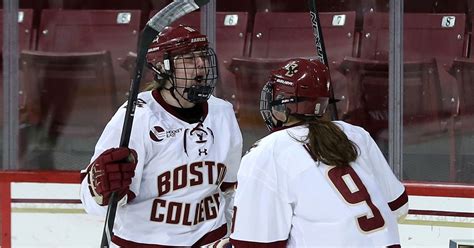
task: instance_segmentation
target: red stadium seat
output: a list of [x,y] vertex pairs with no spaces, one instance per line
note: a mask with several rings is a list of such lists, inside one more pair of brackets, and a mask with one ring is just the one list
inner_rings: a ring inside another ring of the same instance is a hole
[[28,112],[28,123],[44,128],[50,139],[54,141],[59,135],[77,137],[97,137],[117,108],[116,92],[112,66],[111,55],[109,51],[88,52],[77,53],[28,51],[22,51],[20,59],[23,81],[28,92],[36,92],[37,94],[29,94],[25,104]]
[[426,0],[420,1],[404,0],[404,11],[414,13],[466,13],[468,0],[458,0],[454,1],[448,0]]
[[[315,0],[316,9],[320,12],[348,12],[352,11],[356,12],[356,30],[361,30],[363,13],[375,11],[389,11],[389,0],[319,0]],[[309,0],[295,0],[291,1],[283,0],[260,0],[256,2],[256,8],[257,12],[309,12]]]
[[[243,56],[245,52],[248,20],[248,13],[244,12],[216,12],[216,42],[215,46],[218,59],[219,73],[220,79],[216,88],[216,95],[225,99],[233,103],[237,111],[238,108],[238,102],[236,102],[237,88],[235,78],[228,68],[232,58]],[[183,24],[193,26],[200,29],[200,12],[196,11],[182,17],[175,22],[174,25]],[[153,11],[150,15],[154,15],[158,11]]]
[[459,95],[459,99],[458,108],[456,112],[457,114],[458,123],[457,124],[461,131],[472,131],[474,126],[474,83],[474,58],[457,58],[453,60],[453,64],[449,72],[456,78],[457,84],[456,90]]
[[[347,117],[350,122],[362,126],[376,139],[388,140],[388,69],[389,65],[387,60],[374,60],[346,57],[342,64],[340,70],[344,72],[351,82],[349,92],[349,99],[351,99],[351,111]],[[421,141],[435,134],[439,134],[442,130],[445,131],[445,125],[440,121],[443,117],[440,111],[441,101],[441,92],[436,62],[435,58],[430,60],[408,61],[404,63],[404,90],[403,95],[404,103],[403,120],[405,137],[405,141],[411,143]]]
[[[20,9],[18,15],[18,23],[19,27],[18,32],[18,39],[19,43],[18,45],[20,50],[28,49],[32,48],[34,33],[35,35],[35,30],[33,30],[33,9]],[[20,109],[20,119],[21,123],[25,117],[24,106],[23,104],[27,93],[22,87],[22,85],[20,85],[19,105]],[[0,75],[2,75],[0,79],[0,98],[3,99],[3,59],[0,63]],[[0,46],[3,46],[3,18],[0,18]],[[3,126],[3,108],[0,108],[0,127]],[[0,15],[3,16],[3,9],[0,9]],[[0,56],[2,56],[2,52],[0,52]]]
[[237,99],[239,108],[238,111],[238,119],[241,127],[253,129],[257,127],[257,129],[265,129],[265,126],[260,116],[259,107],[260,94],[263,86],[267,81],[270,71],[284,65],[288,58],[269,58],[271,59],[259,58],[238,57],[233,58],[230,66],[234,72],[237,83]]
[[[35,34],[36,32],[33,27],[33,9],[20,9],[18,13],[18,42],[19,50],[29,49],[33,48]],[[19,120],[20,124],[19,141],[20,144],[19,149],[19,158],[23,158],[26,150],[25,141],[26,137],[26,133],[24,128],[28,118],[29,118],[25,102],[28,96],[35,92],[29,92],[25,89],[24,84],[20,82],[19,87],[19,93],[18,97],[19,103]],[[3,102],[3,60],[0,60],[0,98]],[[3,19],[4,18],[0,18],[0,46],[3,46]],[[0,107],[0,129],[2,129],[4,119],[3,115],[5,111],[3,107]],[[0,9],[0,15],[3,17],[3,9]],[[0,139],[3,140],[3,134],[0,134]],[[0,56],[2,56],[2,52],[0,52]]]
[[121,62],[124,60],[129,51],[136,51],[136,46],[140,29],[140,18],[141,12],[138,10],[73,10],[47,9],[42,11],[38,42],[38,50],[50,52],[85,52],[110,51],[117,84],[118,95],[121,102],[125,100],[125,95],[129,88],[130,80],[130,73],[120,67]]
[[[465,14],[422,14],[406,13],[404,16],[404,59],[408,61],[417,60],[436,59],[440,76],[443,106],[442,104],[443,111],[452,112],[456,96],[452,86],[455,84],[455,80],[447,72],[451,63],[455,57],[462,57],[466,56],[466,50],[464,44],[465,36],[466,18]],[[364,17],[364,25],[361,37],[360,58],[380,60],[388,60],[389,52],[389,22],[388,13],[367,13]]]
[[221,12],[249,12],[254,13],[255,11],[256,5],[260,2],[265,2],[261,0],[260,1],[248,0],[241,0],[239,1],[216,1],[216,11]]
[[[471,35],[471,40],[470,49],[470,53],[469,57],[471,58],[474,58],[474,31]],[[473,24],[474,22],[474,16],[472,22]]]
[[[309,12],[287,13],[280,12],[276,13],[256,13],[251,46],[250,58],[234,58],[231,65],[231,69],[236,76],[240,91],[238,96],[242,112],[240,116],[242,123],[252,126],[262,123],[258,109],[260,93],[262,86],[266,82],[271,69],[275,69],[285,61],[290,58],[304,57],[309,58],[315,58],[317,54]],[[336,70],[345,56],[351,56],[356,54],[358,36],[355,31],[355,12],[327,12],[320,13],[320,17],[328,58],[336,98],[343,100],[337,105],[341,116],[346,112],[346,85],[344,77]]]
[[[28,49],[32,48],[32,43],[34,34],[33,25],[33,10],[31,9],[20,9],[18,15],[18,21],[19,27],[18,31],[19,39],[19,46],[20,50],[23,49]],[[3,46],[3,18],[0,18],[0,45]],[[0,15],[4,16],[3,15],[3,9],[0,9]]]
[[[404,43],[405,77],[404,83],[405,95],[405,105],[404,112],[406,128],[406,133],[405,137],[409,140],[418,140],[422,137],[414,132],[411,138],[409,131],[410,126],[416,127],[423,124],[423,130],[439,134],[446,131],[444,126],[439,124],[446,123],[450,116],[455,112],[457,93],[454,89],[455,81],[447,72],[448,66],[455,57],[462,57],[466,52],[464,45],[465,14],[421,14],[405,13],[404,18]],[[388,115],[375,115],[371,108],[376,105],[378,113],[388,113],[388,97],[387,93],[388,77],[388,66],[372,66],[380,63],[387,64],[389,55],[389,24],[388,13],[367,13],[364,18],[364,26],[360,46],[360,59],[346,58],[343,70],[349,78],[351,86],[355,88],[349,92],[355,95],[350,97],[353,102],[350,116],[353,122],[363,125],[366,129],[370,130],[372,135],[377,138],[381,132],[387,129]],[[434,97],[440,97],[441,104],[434,104],[430,107],[417,101],[428,98],[435,102]],[[425,91],[414,91],[408,89],[416,84],[424,86]],[[383,87],[385,94],[371,95],[371,92],[378,92],[374,89]],[[425,61],[431,61],[436,60],[436,70],[432,69],[433,64],[427,67]],[[436,74],[439,74],[439,80],[429,79]],[[419,75],[414,82],[409,79],[413,75]],[[377,80],[369,80],[370,76],[377,75]],[[413,113],[423,118],[414,117]],[[421,63],[424,66],[413,66]],[[427,69],[430,74],[425,74]],[[380,111],[382,107],[386,111]]]

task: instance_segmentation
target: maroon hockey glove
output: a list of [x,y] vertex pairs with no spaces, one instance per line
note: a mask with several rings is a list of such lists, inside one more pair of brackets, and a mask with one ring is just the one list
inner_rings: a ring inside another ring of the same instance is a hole
[[135,150],[127,148],[112,148],[103,152],[90,166],[88,176],[89,190],[97,203],[102,206],[107,206],[112,192],[117,192],[118,201],[126,196],[125,201],[130,201],[135,197],[134,193],[129,190],[129,186],[131,183],[134,176],[134,171],[136,167],[138,159]]

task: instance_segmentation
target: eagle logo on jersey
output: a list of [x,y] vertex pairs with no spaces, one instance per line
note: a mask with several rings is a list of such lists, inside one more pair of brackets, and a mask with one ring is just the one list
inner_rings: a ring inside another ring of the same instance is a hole
[[198,139],[194,141],[197,143],[203,143],[207,142],[208,131],[207,133],[207,131],[202,128],[204,128],[202,124],[203,123],[199,123],[196,127],[191,130],[190,133],[191,136],[196,135]]
[[[192,129],[191,130],[187,129],[185,131],[185,144],[184,142],[185,150],[186,155],[188,152],[188,148],[194,147],[195,150],[196,148],[199,155],[199,156],[206,155],[208,154],[208,150],[210,145],[206,143],[208,143],[208,139],[211,138],[212,140],[212,145],[214,142],[214,134],[212,130],[208,127],[204,127],[203,123],[198,123],[198,125]],[[196,145],[188,147],[186,140],[189,139],[189,141],[194,142]]]
[[212,130],[208,127],[204,127],[202,123],[199,123],[197,126],[192,129],[189,133],[195,142],[199,144],[206,143],[209,136],[213,139],[211,140],[214,141],[214,134]]

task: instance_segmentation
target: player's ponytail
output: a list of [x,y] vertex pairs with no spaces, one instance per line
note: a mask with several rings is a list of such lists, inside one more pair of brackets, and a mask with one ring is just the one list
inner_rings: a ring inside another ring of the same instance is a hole
[[350,162],[355,161],[358,155],[358,148],[356,144],[349,140],[345,133],[335,124],[331,121],[317,118],[312,120],[306,121],[309,129],[307,140],[311,154],[314,158],[328,165],[341,166],[348,166]]

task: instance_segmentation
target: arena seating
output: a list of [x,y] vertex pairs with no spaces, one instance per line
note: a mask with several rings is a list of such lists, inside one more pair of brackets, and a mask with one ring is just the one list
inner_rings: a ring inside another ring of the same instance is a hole
[[[420,124],[432,126],[433,130],[428,132],[440,133],[446,130],[440,123],[444,123],[453,114],[457,100],[457,96],[453,86],[457,82],[446,72],[455,57],[462,57],[466,55],[465,38],[465,14],[430,14],[406,13],[404,17],[404,56],[406,72],[405,79],[405,92],[409,93],[410,84],[417,84],[422,86],[423,91],[416,91],[419,95],[406,95],[405,110],[404,117],[407,125],[414,125],[416,121],[421,120]],[[375,105],[385,106],[385,114],[388,110],[388,67],[373,67],[369,64],[388,63],[389,51],[389,41],[390,37],[388,13],[379,13],[375,12],[365,14],[360,46],[360,58],[362,62],[356,59],[350,58],[345,59],[350,66],[346,65],[340,70],[349,70],[348,76],[352,86],[359,89],[358,97],[352,99],[357,103],[351,105],[351,116],[360,118],[359,108],[370,108]],[[373,131],[372,135],[377,136],[381,130],[387,129],[388,116],[382,115],[375,116],[367,111],[368,117],[364,120],[352,120],[356,123],[367,121],[364,125],[368,129]],[[416,105],[420,98],[430,98],[440,97],[441,105],[436,104],[431,107],[427,105]],[[385,80],[381,76],[377,82],[363,82],[365,75],[386,75]],[[409,67],[415,70],[410,74],[421,75],[415,80],[422,80],[415,83],[409,81]],[[431,61],[435,59],[437,67],[435,71],[432,67],[433,63],[429,66],[424,66],[426,61]],[[376,91],[380,92],[378,98],[372,98],[366,94]],[[439,80],[429,80],[426,76],[426,69],[430,77],[439,74]],[[407,138],[414,140],[421,137],[408,137]],[[354,68],[363,68],[363,70],[354,70]],[[421,119],[414,116],[423,116]],[[427,118],[432,120],[426,122]],[[370,87],[375,87],[373,91]],[[419,66],[410,66],[418,64]]]
[[[18,45],[20,50],[29,49],[33,48],[35,31],[33,27],[33,9],[20,9],[18,15],[18,23],[19,27],[18,34]],[[26,113],[24,112],[25,106],[25,98],[27,93],[24,89],[22,84],[20,84],[19,87],[20,92],[19,97],[20,117],[20,121],[23,122],[26,117]],[[0,78],[0,98],[3,99],[3,58],[0,63],[0,75],[2,75]],[[3,46],[3,18],[0,18],[0,46]],[[3,107],[0,111],[0,127],[3,126]],[[4,10],[0,9],[0,15],[3,16],[3,11]],[[4,55],[0,51],[0,56]]]
[[[463,14],[428,14],[406,13],[404,17],[404,57],[405,61],[436,58],[439,72],[442,92],[442,111],[451,112],[453,107],[453,100],[456,97],[452,91],[454,79],[446,72],[455,57],[462,57],[466,56],[466,49],[464,45],[466,16]],[[364,28],[361,37],[361,42],[360,57],[363,58],[381,60],[387,60],[389,52],[389,19],[387,13],[367,13],[364,18]]]
[[130,81],[130,73],[119,66],[122,63],[129,51],[136,51],[136,46],[140,29],[140,16],[141,14],[139,10],[73,10],[47,9],[42,11],[37,50],[41,51],[56,52],[93,52],[105,50],[110,51],[112,59],[114,73],[117,85],[119,99],[124,101],[126,92],[128,92]]
[[[389,65],[387,60],[373,60],[347,57],[342,64],[340,70],[345,72],[347,77],[350,78],[349,90],[351,102],[351,112],[347,115],[347,120],[352,123],[362,126],[377,140],[381,139],[388,140],[388,88],[389,90],[388,79]],[[403,118],[405,142],[418,142],[425,138],[430,138],[434,134],[438,134],[447,127],[442,122],[442,113],[440,113],[441,97],[441,93],[436,61],[435,59],[426,60],[408,61],[404,63],[403,112]]]
[[420,1],[404,0],[404,11],[412,13],[466,13],[468,1],[471,0],[458,0],[454,1],[448,0],[428,0]]
[[456,58],[453,62],[450,72],[456,79],[456,90],[459,94],[459,99],[458,108],[456,112],[456,115],[458,119],[457,128],[463,131],[472,131],[473,129],[472,124],[474,120],[474,84],[474,58]]
[[[275,69],[288,59],[297,57],[316,58],[316,48],[309,14],[300,12],[288,13],[276,12],[256,13],[251,43],[250,58],[233,58],[230,70],[235,74],[239,90],[238,99],[242,113],[239,117],[243,124],[252,126],[261,124],[260,115],[258,109],[260,92],[267,79],[271,69]],[[345,56],[356,56],[358,36],[355,32],[355,12],[326,12],[320,14],[321,23],[331,74],[335,93],[335,97],[343,100],[337,105],[343,116],[346,110],[346,84],[342,75],[336,69]]]
[[21,63],[22,79],[28,92],[34,92],[38,94],[28,94],[28,110],[30,122],[45,128],[52,139],[60,135],[64,135],[76,137],[98,136],[117,108],[116,90],[112,68],[111,55],[109,51],[105,51],[74,53],[30,51],[21,51]]
[[[18,22],[19,28],[18,32],[19,38],[19,49],[30,49],[34,43],[34,34],[35,30],[33,28],[33,9],[20,9],[18,15]],[[1,37],[0,43],[3,47],[3,18],[0,18],[0,39]],[[0,9],[0,15],[4,16],[3,15],[3,9]]]
[[38,125],[45,129],[52,140],[61,135],[71,135],[78,137],[97,136],[118,107],[125,101],[130,82],[130,76],[128,72],[119,66],[125,58],[129,51],[135,51],[139,30],[140,11],[114,10],[72,10],[48,9],[42,11],[36,51],[23,51],[21,55],[21,80],[28,92],[27,109],[30,124]]
[[[130,82],[130,77],[128,72],[119,66],[129,51],[135,51],[139,30],[140,11],[114,10],[72,10],[48,9],[42,11],[38,39],[37,50],[21,53],[22,65],[22,81],[31,88],[36,88],[39,96],[30,98],[28,101],[37,100],[37,111],[28,111],[31,115],[40,117],[41,125],[45,122],[51,122],[47,128],[50,135],[69,134],[79,136],[88,134],[97,135],[120,104],[125,101],[125,94],[128,90]],[[31,78],[30,74],[35,75],[36,78]]]

